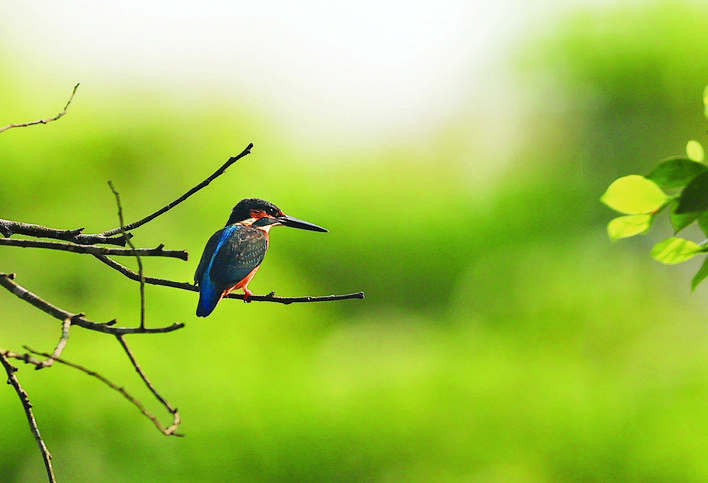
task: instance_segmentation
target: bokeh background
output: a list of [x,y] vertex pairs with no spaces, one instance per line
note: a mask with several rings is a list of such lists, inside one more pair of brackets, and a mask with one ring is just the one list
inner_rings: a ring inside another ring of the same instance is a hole
[[[196,294],[159,287],[147,287],[149,326],[186,322],[183,331],[128,338],[152,383],[182,412],[184,438],[165,438],[116,392],[66,366],[40,371],[21,365],[19,378],[29,392],[60,481],[445,482],[644,481],[708,481],[708,319],[705,287],[689,293],[693,265],[666,268],[647,257],[652,243],[671,233],[667,225],[644,237],[610,244],[604,225],[614,215],[597,200],[608,184],[620,175],[648,172],[661,158],[681,153],[688,139],[706,140],[701,92],[708,81],[708,7],[697,1],[586,2],[359,1],[353,4],[272,1],[246,4],[217,2],[22,2],[4,5],[1,21],[0,125],[48,117],[61,109],[75,82],[83,83],[66,117],[50,125],[11,130],[0,135],[0,218],[99,232],[117,226],[116,209],[107,179],[120,191],[127,220],[137,219],[181,195],[252,141],[254,152],[196,196],[134,233],[138,245],[188,249],[191,261],[145,259],[146,274],[189,282],[206,239],[225,222],[232,205],[243,197],[256,196],[275,202],[287,213],[328,227],[328,235],[275,228],[269,255],[251,287],[257,294],[312,295],[366,291],[366,300],[284,306],[226,300],[207,320],[195,318]],[[88,256],[8,247],[0,251],[0,271],[17,273],[17,282],[65,309],[128,325],[138,323],[138,285]],[[0,481],[42,482],[45,470],[14,391],[0,392]],[[98,371],[136,395],[166,423],[170,419],[146,392],[113,338],[75,329],[63,356]],[[0,348],[51,350],[59,337],[58,323],[6,292],[0,295]]]

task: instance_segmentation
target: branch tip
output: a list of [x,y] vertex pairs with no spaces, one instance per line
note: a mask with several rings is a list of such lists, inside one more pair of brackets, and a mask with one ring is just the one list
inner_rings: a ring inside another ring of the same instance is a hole
[[17,123],[9,124],[0,128],[0,133],[8,130],[13,128],[33,126],[33,125],[42,124],[46,125],[50,122],[55,121],[59,119],[65,115],[68,111],[68,109],[72,102],[79,86],[78,82],[74,87],[71,94],[62,111],[53,117],[45,119],[39,119],[39,120],[21,123]]
[[249,145],[239,154],[228,159],[225,163],[206,179],[175,200],[163,207],[143,218],[127,225],[112,229],[102,233],[103,236],[111,236],[121,232],[127,232],[143,225],[170,210],[197,192],[205,187],[215,179],[224,173],[227,168],[243,157],[251,153],[251,149],[254,143],[249,143]]

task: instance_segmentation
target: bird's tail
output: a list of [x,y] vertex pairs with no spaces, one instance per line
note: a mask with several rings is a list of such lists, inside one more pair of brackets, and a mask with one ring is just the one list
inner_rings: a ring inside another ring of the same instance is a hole
[[200,295],[196,313],[197,317],[205,317],[212,313],[212,312],[221,298],[224,291],[222,291],[212,284],[206,284],[200,287]]

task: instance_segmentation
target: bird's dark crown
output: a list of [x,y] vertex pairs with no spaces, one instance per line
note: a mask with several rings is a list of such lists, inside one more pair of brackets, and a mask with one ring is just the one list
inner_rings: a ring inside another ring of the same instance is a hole
[[227,225],[237,223],[252,218],[259,218],[264,216],[271,217],[283,216],[283,212],[274,204],[264,200],[256,198],[249,198],[240,200],[232,210],[231,214],[227,222]]

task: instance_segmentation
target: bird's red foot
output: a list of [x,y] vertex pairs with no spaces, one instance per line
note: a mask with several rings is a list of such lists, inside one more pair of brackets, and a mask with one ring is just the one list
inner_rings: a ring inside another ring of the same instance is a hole
[[250,298],[253,294],[253,292],[246,288],[243,288],[244,292],[244,302],[249,303],[250,303],[249,296]]

